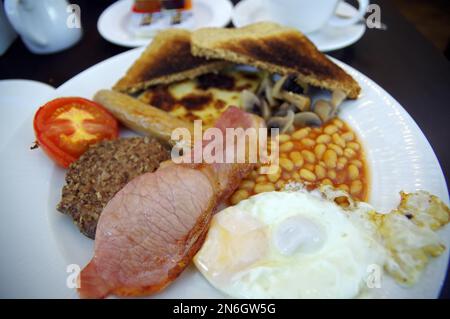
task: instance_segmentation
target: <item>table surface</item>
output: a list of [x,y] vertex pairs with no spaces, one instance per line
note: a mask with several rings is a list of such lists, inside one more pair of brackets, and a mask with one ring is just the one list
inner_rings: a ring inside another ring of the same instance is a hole
[[[430,142],[440,162],[449,186],[448,174],[450,170],[450,131],[447,122],[450,118],[450,63],[441,53],[408,22],[404,19],[388,1],[371,1],[380,5],[382,22],[387,25],[387,30],[379,30],[369,29],[360,41],[349,47],[328,54],[352,66],[375,81],[400,102],[418,124]],[[0,59],[0,79],[20,78],[41,81],[57,87],[77,74],[95,64],[128,49],[111,44],[102,38],[96,28],[98,18],[103,10],[114,1],[110,0],[74,0],[81,8],[81,16],[84,33],[83,39],[71,49],[60,53],[49,55],[34,55],[27,50],[21,41],[17,40]],[[450,298],[450,281],[448,276],[440,298]]]

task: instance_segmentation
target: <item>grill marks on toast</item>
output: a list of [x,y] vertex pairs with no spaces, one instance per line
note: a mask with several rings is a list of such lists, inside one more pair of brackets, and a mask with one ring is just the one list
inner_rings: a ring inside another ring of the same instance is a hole
[[349,98],[357,98],[360,92],[360,88],[357,82],[348,74],[319,51],[309,39],[297,30],[281,26],[277,24],[268,22],[262,22],[238,29],[206,28],[195,31],[192,35],[192,51],[193,55],[210,59],[220,59],[236,63],[251,65],[271,73],[277,73],[285,75],[296,75],[299,81],[318,87],[330,90],[339,89],[345,91]]
[[137,81],[146,81],[160,77],[166,76],[171,74],[193,69],[206,64],[211,64],[211,61],[207,61],[203,58],[195,57],[191,54],[191,45],[187,38],[183,36],[179,37],[175,37],[169,42],[164,43],[160,48],[159,56],[154,56],[152,61],[149,61],[146,68],[141,71],[136,78]]
[[306,52],[300,48],[291,45],[299,40],[293,36],[287,36],[283,38],[272,36],[257,42],[250,40],[244,40],[237,43],[225,44],[222,48],[232,50],[244,54],[253,59],[258,59],[263,62],[278,66],[291,69],[302,73],[306,75],[314,75],[322,80],[330,77],[340,77],[347,74],[341,70],[336,68],[334,64],[321,54],[315,54],[315,52]]
[[134,64],[130,68],[125,76],[117,82],[113,89],[119,91],[129,93],[135,93],[148,87],[159,84],[168,84],[187,79],[191,79],[203,74],[220,70],[227,66],[229,63],[222,61],[209,60],[202,58],[193,56],[191,52],[191,34],[188,30],[177,29],[175,30],[167,30],[159,33]]

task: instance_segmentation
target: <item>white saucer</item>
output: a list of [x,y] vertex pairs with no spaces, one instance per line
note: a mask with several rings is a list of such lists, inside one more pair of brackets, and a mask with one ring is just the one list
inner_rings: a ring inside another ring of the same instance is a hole
[[[319,50],[324,52],[331,51],[343,48],[352,44],[359,40],[363,35],[365,33],[366,27],[364,23],[358,23],[349,27],[338,28],[327,26],[316,32],[307,34],[308,38],[317,46]],[[265,10],[261,0],[243,0],[236,5],[232,15],[232,21],[235,27],[240,27],[257,22],[270,20],[269,14]],[[337,9],[337,14],[344,16],[354,16],[357,12],[356,8],[344,2],[340,2]]]
[[[131,18],[131,8],[134,0],[120,0],[108,7],[101,15],[98,21],[97,26],[99,32],[104,39],[115,44],[127,47],[135,47],[144,46],[150,43],[151,39],[147,38],[136,37],[127,31],[127,26]],[[230,0],[193,0],[193,5],[195,24],[194,28],[209,27],[225,27],[230,21],[233,9],[233,6]]]

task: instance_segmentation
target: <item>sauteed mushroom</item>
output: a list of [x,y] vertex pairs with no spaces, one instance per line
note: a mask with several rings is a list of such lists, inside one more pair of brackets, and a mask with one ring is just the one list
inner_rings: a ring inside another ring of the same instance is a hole
[[322,122],[326,122],[330,119],[334,117],[335,115],[336,108],[328,101],[321,99],[315,102],[313,109],[314,113],[318,115]]
[[272,94],[272,87],[270,87],[268,86],[265,91],[265,97],[268,102],[268,105],[269,103],[270,107],[274,107],[278,105],[278,103],[275,99]]
[[272,92],[272,96],[279,99],[282,99],[281,93],[283,90],[283,88],[288,79],[288,77],[289,76],[285,75],[278,80],[273,87]]
[[287,91],[282,91],[281,94],[282,98],[286,101],[297,107],[301,112],[308,111],[310,108],[311,103],[311,99],[307,96],[294,93]]
[[252,92],[248,90],[244,90],[241,94],[241,104],[244,110],[248,112],[256,113],[260,114],[259,113],[261,102],[257,95],[256,95]]
[[273,114],[275,115],[273,116],[286,116],[288,111],[290,110],[294,112],[294,113],[298,112],[298,108],[286,102],[285,102],[279,106],[277,112]]
[[245,111],[257,114],[262,116],[266,121],[270,118],[271,114],[271,111],[269,106],[266,100],[265,99],[261,99],[252,92],[248,90],[244,90],[241,94],[241,102],[242,106]]
[[347,96],[346,93],[341,90],[336,90],[332,92],[331,104],[336,108],[340,105],[341,105],[344,100],[345,100]]
[[267,101],[263,99],[260,106],[262,116],[267,122],[271,116],[271,110],[269,105]]
[[331,100],[319,99],[311,107],[311,97],[304,94],[308,91],[308,85],[303,83],[296,78],[288,75],[284,75],[274,82],[271,75],[266,71],[256,93],[246,90],[242,92],[242,105],[245,110],[260,115],[266,120],[268,127],[278,127],[282,133],[287,132],[294,129],[294,124],[296,127],[313,126],[320,126],[336,116],[339,105],[345,100],[346,94],[341,90],[336,90],[332,92]]
[[264,71],[261,78],[262,78],[257,90],[256,94],[259,96],[263,94],[268,86],[272,86],[272,80],[269,73],[266,71]]
[[319,116],[323,123],[324,123],[336,116],[339,105],[346,99],[346,95],[343,91],[339,90],[333,91],[331,101],[327,101],[322,99],[316,101],[312,110]]
[[263,78],[257,92],[258,97],[259,96],[263,96],[265,97],[267,101],[269,106],[272,107],[276,106],[278,104],[276,100],[274,98],[273,93],[272,95],[273,85],[274,85],[269,73],[265,72],[263,76]]
[[316,127],[322,125],[322,122],[318,115],[313,112],[303,112],[295,114],[294,118],[294,122],[293,124],[297,127],[302,127],[311,126]]
[[279,128],[281,134],[288,132],[294,129],[293,128],[293,127],[295,115],[293,111],[289,110],[287,113],[287,115],[283,117],[279,116],[274,117],[270,118],[268,122],[267,123],[268,128]]

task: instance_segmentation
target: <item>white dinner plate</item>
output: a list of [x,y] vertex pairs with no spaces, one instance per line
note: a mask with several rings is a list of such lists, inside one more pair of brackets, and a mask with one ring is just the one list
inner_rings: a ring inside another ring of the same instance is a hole
[[44,83],[27,80],[1,80],[0,85],[0,219],[1,266],[0,271],[0,298],[53,298],[73,296],[73,292],[65,288],[66,273],[65,262],[61,254],[57,253],[58,249],[51,233],[47,212],[48,206],[47,202],[49,185],[49,178],[54,169],[53,165],[43,153],[38,150],[31,151],[30,148],[35,140],[32,125],[33,116],[37,108],[53,97],[54,88]]
[[44,83],[30,80],[13,79],[11,80],[0,80],[0,117],[1,121],[8,121],[1,124],[8,123],[5,125],[0,125],[0,152],[16,131],[28,117],[33,114],[36,108],[36,103],[43,103],[48,96],[54,91],[53,87]]
[[[101,15],[98,21],[97,26],[99,32],[104,39],[115,44],[127,47],[132,47],[146,46],[151,42],[151,38],[136,37],[128,31],[128,27],[131,17],[131,8],[133,4],[133,0],[119,0],[107,8]],[[233,6],[230,0],[193,0],[194,24],[194,28],[209,27],[224,27],[230,22]]]
[[[340,49],[348,46],[358,41],[363,35],[366,29],[365,23],[360,22],[350,26],[340,28],[332,27],[327,25],[318,31],[308,34],[308,38],[317,46],[320,51],[326,52]],[[261,0],[243,0],[236,5],[233,11],[232,20],[235,27],[240,27],[257,22],[270,20],[270,15],[265,9]],[[343,16],[353,16],[358,13],[357,9],[350,5],[344,2],[340,2],[337,8],[336,13]]]
[[[20,156],[25,156],[19,161],[13,161],[13,155],[7,163],[2,157],[1,168],[8,167],[8,172],[2,172],[2,182],[5,176],[12,180],[18,173],[23,178],[8,187],[8,199],[3,209],[2,218],[9,218],[11,227],[24,227],[28,235],[23,238],[15,238],[22,250],[16,253],[24,256],[39,256],[39,261],[47,260],[48,271],[42,274],[49,283],[29,293],[38,296],[45,296],[76,297],[76,291],[66,286],[67,266],[73,264],[83,267],[93,256],[93,241],[83,236],[73,224],[71,218],[58,213],[55,208],[60,198],[66,172],[55,165],[40,151],[28,152],[29,141],[33,139],[30,121],[10,141],[11,149],[21,149]],[[444,177],[436,157],[429,143],[414,121],[400,104],[374,82],[356,70],[340,62],[335,61],[359,82],[362,88],[362,95],[357,101],[344,101],[340,115],[358,134],[366,150],[368,163],[371,174],[370,201],[379,211],[389,211],[399,203],[399,190],[412,191],[424,189],[440,197],[448,204],[448,192]],[[100,89],[109,88],[118,80],[141,53],[143,49],[139,48],[118,55],[102,62],[77,75],[56,90],[53,97],[70,96],[78,96],[90,98]],[[434,298],[438,296],[446,273],[448,258],[448,249],[444,255],[431,261],[418,284],[412,288],[404,288],[397,285],[386,274],[383,278],[381,289],[372,289],[369,296],[381,298]],[[208,283],[194,267],[190,266],[182,275],[163,292],[152,297],[156,298],[221,298],[226,297]],[[439,233],[448,248],[450,244],[450,228],[448,227]],[[15,216],[16,207],[29,208],[28,215]],[[43,223],[37,224],[33,217],[37,217],[48,220],[48,224]],[[11,273],[14,282],[20,282],[21,278]],[[3,245],[9,244],[9,238],[2,238]],[[33,265],[29,264],[29,271],[33,272]],[[7,295],[7,291],[2,291],[2,295]],[[37,248],[42,243],[45,247]]]

